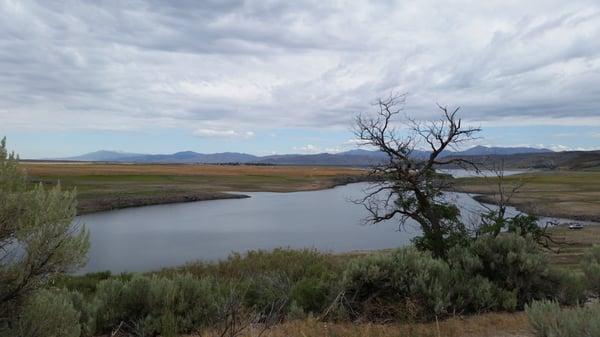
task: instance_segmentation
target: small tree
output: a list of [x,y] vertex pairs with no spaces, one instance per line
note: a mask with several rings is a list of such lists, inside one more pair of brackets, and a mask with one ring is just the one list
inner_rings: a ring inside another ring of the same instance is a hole
[[41,185],[31,187],[27,184],[26,177],[19,169],[18,164],[19,158],[13,153],[9,154],[6,148],[6,139],[0,141],[0,331],[9,326],[17,314],[18,315],[27,298],[35,291],[44,286],[56,276],[83,265],[86,260],[86,255],[89,245],[89,235],[85,229],[73,224],[76,210],[75,192],[65,192],[58,186],[48,190]]
[[[357,117],[355,135],[364,144],[374,147],[385,154],[385,161],[374,166],[371,173],[376,181],[367,195],[360,201],[370,213],[369,221],[375,223],[394,218],[398,216],[402,226],[408,218],[416,221],[421,227],[423,234],[414,241],[418,248],[431,251],[435,257],[445,258],[448,249],[458,241],[466,238],[466,228],[459,218],[460,212],[457,206],[443,199],[444,177],[435,171],[451,165],[468,166],[476,169],[474,164],[462,158],[444,158],[444,152],[463,142],[473,139],[479,128],[466,128],[462,126],[461,119],[457,117],[458,108],[453,110],[438,105],[442,115],[440,120],[428,122],[423,122],[411,119],[405,120],[402,124],[408,132],[402,137],[398,128],[394,126],[397,117],[403,110],[405,103],[405,95],[393,95],[386,99],[380,99],[377,103],[377,109],[374,114]],[[418,146],[427,146],[428,152],[416,151]]]
[[513,216],[507,215],[507,210],[511,203],[512,198],[519,193],[521,189],[526,185],[527,180],[523,178],[515,179],[511,181],[507,181],[505,177],[504,161],[502,159],[498,162],[491,161],[491,167],[489,170],[493,175],[484,178],[492,181],[497,187],[496,191],[490,195],[493,200],[493,206],[489,206],[482,202],[479,204],[487,210],[482,213],[480,218],[481,222],[476,230],[477,236],[490,235],[496,237],[503,231],[516,234],[524,237],[531,236],[538,245],[552,251],[551,245],[558,245],[563,244],[554,240],[547,230],[550,225],[556,225],[556,223],[548,221],[543,227],[538,224],[539,218],[533,215],[528,215],[520,213]]

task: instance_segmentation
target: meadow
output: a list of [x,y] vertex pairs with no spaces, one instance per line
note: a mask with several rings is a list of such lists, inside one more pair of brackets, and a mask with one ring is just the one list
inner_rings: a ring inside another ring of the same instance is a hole
[[[522,183],[524,184],[512,198],[510,204],[527,213],[541,216],[558,217],[581,220],[600,221],[600,171],[566,171],[560,170],[558,171],[540,171],[504,177],[507,187]],[[462,178],[457,180],[456,190],[464,192],[482,194],[479,200],[487,202],[494,202],[494,194],[498,190],[496,178]]]
[[81,214],[127,207],[178,202],[245,197],[242,193],[230,192],[290,192],[323,189],[364,179],[364,169],[336,167],[280,166],[224,165],[150,164],[115,164],[52,162],[21,162],[21,167],[28,174],[30,181],[53,185],[59,183],[66,189],[76,188],[78,195],[78,212]]

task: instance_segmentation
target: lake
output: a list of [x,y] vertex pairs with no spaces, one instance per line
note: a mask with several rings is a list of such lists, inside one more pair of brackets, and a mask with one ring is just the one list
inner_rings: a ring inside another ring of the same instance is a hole
[[397,247],[406,244],[418,231],[397,232],[397,223],[391,222],[368,226],[361,222],[368,215],[364,208],[351,202],[352,198],[359,198],[367,184],[360,183],[347,185],[325,190],[287,193],[271,193],[267,192],[245,193],[251,198],[206,201],[139,207],[85,215],[78,218],[90,230],[91,244],[89,262],[82,272],[109,270],[114,272],[131,271],[145,271],[167,266],[180,265],[190,260],[199,259],[211,260],[224,258],[233,251],[243,252],[252,249],[269,249],[288,246],[294,248],[312,247],[336,252]]
[[[91,242],[88,263],[80,273],[108,270],[114,272],[155,270],[163,267],[180,265],[193,260],[213,260],[225,258],[233,251],[243,252],[253,249],[270,249],[278,247],[305,248],[312,247],[325,251],[340,252],[392,248],[407,244],[419,231],[415,224],[409,222],[402,231],[398,231],[398,220],[366,226],[362,220],[369,214],[363,207],[352,202],[365,194],[368,183],[357,183],[325,190],[287,193],[273,193],[267,192],[245,193],[251,198],[205,201],[140,207],[96,213],[78,217],[76,221],[84,223],[90,232]],[[461,206],[465,219],[472,218],[472,212],[480,211],[482,206],[465,193],[448,193],[448,198],[454,198]]]

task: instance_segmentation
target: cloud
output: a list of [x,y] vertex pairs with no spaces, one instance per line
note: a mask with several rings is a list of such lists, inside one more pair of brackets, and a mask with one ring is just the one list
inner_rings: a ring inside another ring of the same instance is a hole
[[[600,2],[593,0],[488,1],[479,3],[463,0],[441,3],[432,0],[400,2],[325,2],[314,0],[287,2],[204,1],[61,2],[0,0],[0,117],[4,128],[56,130],[87,129],[145,129],[159,125],[217,137],[248,137],[245,133],[231,130],[257,130],[265,128],[349,128],[355,114],[371,109],[373,100],[392,91],[409,92],[407,111],[422,119],[435,115],[435,103],[461,106],[464,119],[488,125],[555,124],[559,125],[600,125]],[[200,131],[207,125],[220,125],[213,133]]]
[[196,129],[193,134],[196,136],[204,138],[235,138],[240,139],[238,138],[246,139],[254,137],[255,133],[251,131],[241,132],[233,130],[227,130],[205,129]]
[[295,147],[292,148],[292,150],[305,154],[312,154],[321,153],[323,152],[322,149],[311,144],[307,144],[307,145]]
[[342,147],[326,147],[324,148],[312,145],[313,144],[309,144],[302,146],[298,146],[292,147],[292,150],[297,153],[306,154],[311,154],[328,153],[333,154],[345,151]]

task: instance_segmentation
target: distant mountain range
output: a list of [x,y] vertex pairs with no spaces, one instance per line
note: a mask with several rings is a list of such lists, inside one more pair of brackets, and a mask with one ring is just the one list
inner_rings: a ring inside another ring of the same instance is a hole
[[[189,151],[179,152],[172,154],[145,154],[129,153],[103,150],[69,158],[62,158],[62,160],[145,163],[227,163],[289,165],[321,165],[366,166],[385,160],[385,154],[379,151],[372,151],[361,149],[357,149],[339,153],[299,154],[257,156],[243,153],[229,152],[206,154]],[[552,153],[552,150],[527,147],[496,147],[476,146],[464,151],[446,151],[441,155],[457,157],[523,154],[544,153]],[[414,158],[423,158],[429,155],[429,151],[413,151]]]

